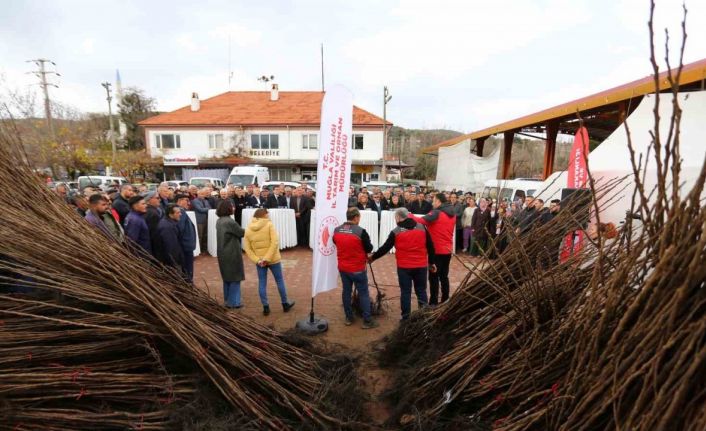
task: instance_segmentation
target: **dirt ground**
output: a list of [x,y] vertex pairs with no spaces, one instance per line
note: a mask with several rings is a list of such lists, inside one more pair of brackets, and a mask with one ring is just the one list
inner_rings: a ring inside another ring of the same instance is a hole
[[[372,422],[382,425],[390,413],[388,406],[380,402],[379,396],[388,389],[392,381],[389,371],[378,367],[372,354],[375,346],[385,336],[393,331],[399,323],[400,315],[399,290],[397,279],[395,257],[391,253],[372,264],[376,282],[386,296],[384,315],[375,317],[380,324],[378,328],[365,330],[361,328],[362,319],[358,319],[352,326],[345,326],[341,295],[341,284],[339,279],[337,289],[317,295],[315,305],[316,316],[328,319],[330,330],[317,336],[328,342],[345,346],[360,357],[358,368],[361,384],[370,396],[370,400],[364,404]],[[284,331],[294,328],[296,321],[308,318],[311,300],[312,254],[311,249],[299,247],[282,251],[282,263],[289,300],[296,300],[296,306],[288,313],[283,313],[274,280],[270,274],[268,280],[268,297],[272,313],[264,317],[257,290],[257,276],[254,264],[245,258],[246,279],[241,285],[241,294],[244,307],[233,312],[242,313],[266,325],[273,325],[277,330]],[[217,258],[206,255],[197,257],[195,263],[195,284],[223,304],[223,293]],[[449,274],[452,294],[468,271],[457,259],[452,258]],[[372,285],[373,279],[369,270],[371,301],[377,292]],[[413,294],[413,309],[417,309]]]

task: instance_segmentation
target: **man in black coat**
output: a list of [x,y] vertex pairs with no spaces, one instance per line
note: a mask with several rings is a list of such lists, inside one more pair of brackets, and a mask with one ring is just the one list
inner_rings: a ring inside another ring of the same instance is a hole
[[490,210],[488,202],[485,198],[480,198],[479,207],[473,214],[471,221],[472,237],[470,251],[471,256],[477,257],[487,249],[488,231],[488,227],[490,220]]
[[145,218],[149,230],[151,243],[152,253],[156,259],[159,254],[158,249],[161,245],[158,234],[158,226],[159,222],[163,216],[164,212],[160,204],[160,197],[155,190],[147,193],[145,196],[145,200],[147,204],[147,210]]
[[125,219],[130,211],[129,199],[135,195],[133,187],[129,184],[125,184],[120,187],[120,191],[119,195],[113,200],[112,204],[112,208],[115,209],[118,214],[119,218],[119,222],[124,228]]
[[425,194],[421,192],[416,195],[416,199],[409,203],[408,210],[413,214],[427,214],[433,210],[432,205],[425,198]]
[[291,202],[293,198],[293,189],[288,186],[284,188],[284,198],[286,203],[286,207],[288,208],[292,208]]
[[539,221],[541,225],[547,224],[556,216],[560,209],[560,200],[556,199],[550,201],[550,206],[548,209],[544,208],[540,214]]
[[287,207],[287,203],[286,199],[283,195],[283,191],[280,185],[274,188],[273,192],[268,197],[266,203],[266,208],[270,209],[274,209],[282,207]]
[[182,270],[184,263],[184,251],[179,238],[178,222],[182,214],[181,210],[176,204],[169,204],[166,210],[165,217],[160,220],[157,230],[160,243],[158,259],[165,265],[173,267]]
[[370,200],[370,205],[371,209],[372,209],[378,213],[378,221],[381,217],[381,212],[389,210],[389,206],[388,202],[384,199],[379,191],[373,192],[373,198],[371,202]]
[[[542,266],[546,269],[559,263],[559,257],[564,236],[558,232],[549,238],[549,240],[542,244],[543,250],[541,257]],[[540,214],[538,222],[541,225],[547,224],[556,217],[561,209],[560,200],[556,199],[550,201],[550,209],[544,209]]]
[[236,221],[239,225],[242,224],[242,210],[248,206],[247,198],[243,189],[239,187],[235,188],[235,193],[232,199],[234,206],[234,217]]
[[516,219],[516,223],[518,227],[516,229],[516,233],[523,235],[530,231],[534,223],[539,216],[539,211],[536,210],[536,205],[534,197],[528,196],[525,200],[525,208],[520,211]]
[[350,207],[348,208],[357,206],[358,199],[355,193],[355,189],[354,187],[350,187],[349,192],[348,205],[346,206]]
[[219,192],[215,191],[209,186],[208,188],[207,186],[208,193],[205,199],[209,204],[211,208],[212,209],[216,209],[219,202]]
[[197,232],[197,228],[191,220],[186,212],[190,204],[188,194],[180,194],[175,197],[176,204],[180,207],[181,215],[177,223],[179,241],[184,254],[183,265],[182,267],[186,280],[193,285],[194,251],[196,247]]
[[264,207],[266,199],[262,196],[259,188],[255,187],[251,195],[246,196],[246,206],[253,208],[260,208]]
[[293,192],[289,201],[289,207],[295,211],[297,238],[297,244],[301,246],[308,246],[308,238],[306,225],[310,220],[310,205],[307,198],[303,196],[303,192],[300,188],[296,188]]

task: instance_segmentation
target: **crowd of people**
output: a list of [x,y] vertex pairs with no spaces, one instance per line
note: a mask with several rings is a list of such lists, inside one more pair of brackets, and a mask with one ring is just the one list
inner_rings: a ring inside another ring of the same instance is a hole
[[444,195],[444,212],[455,216],[455,238],[454,251],[476,256],[488,252],[492,256],[503,250],[507,245],[504,240],[497,243],[491,251],[493,241],[509,228],[515,230],[517,234],[523,234],[529,231],[532,226],[547,223],[560,211],[560,200],[552,200],[547,208],[543,199],[530,197],[512,202],[495,200],[485,197],[476,197],[474,193],[454,190],[448,191],[432,190],[428,192],[409,186],[407,188],[399,187],[383,190],[376,186],[370,190],[364,187],[357,191],[352,187],[349,192],[348,206],[364,210],[370,210],[379,212],[401,208],[406,208],[411,214],[426,215],[434,209],[434,196],[440,193]]
[[[304,185],[294,188],[281,185],[270,190],[251,185],[244,188],[229,186],[220,190],[207,186],[200,189],[194,186],[175,189],[164,182],[153,191],[127,184],[106,190],[88,187],[80,193],[69,194],[66,187],[57,186],[55,192],[110,240],[126,244],[138,254],[152,258],[178,271],[189,283],[193,283],[195,249],[198,241],[202,252],[206,252],[208,214],[211,209],[216,209],[217,256],[222,280],[225,307],[242,308],[240,283],[244,280],[244,257],[257,266],[258,292],[265,316],[271,313],[267,293],[268,272],[273,274],[283,311],[288,312],[295,304],[288,299],[276,229],[269,218],[268,209],[287,208],[295,211],[298,245],[308,247],[311,212],[315,205],[315,196],[312,190]],[[560,211],[560,202],[554,199],[546,209],[543,200],[530,197],[521,202],[501,202],[454,190],[441,192],[399,187],[385,190],[350,187],[346,223],[336,228],[332,237],[338,251],[338,266],[343,287],[342,300],[346,324],[353,324],[352,294],[355,287],[363,317],[363,328],[377,327],[371,313],[366,265],[389,253],[394,246],[400,292],[402,320],[411,314],[411,292],[415,291],[418,307],[435,306],[448,300],[450,295],[449,271],[453,253],[494,257],[503,252],[509,238],[527,234],[535,226],[547,223]],[[368,233],[359,226],[361,211],[376,211],[379,218],[383,211],[394,211],[396,224],[383,245],[375,252]],[[242,213],[245,208],[256,209],[246,229],[242,228]],[[187,211],[194,211],[194,221],[187,215]],[[503,235],[510,228],[515,235]]]
[[[407,319],[411,311],[411,293],[413,287],[419,307],[435,306],[448,300],[450,295],[449,271],[452,254],[459,253],[476,257],[483,255],[494,258],[504,251],[510,238],[526,235],[534,227],[550,222],[561,209],[560,200],[552,200],[547,209],[543,200],[529,196],[524,201],[502,202],[457,191],[418,191],[413,187],[382,190],[376,187],[369,191],[364,187],[357,191],[352,187],[349,192],[349,207],[346,223],[337,229],[333,239],[345,245],[343,253],[338,246],[339,270],[344,288],[342,294],[347,324],[352,320],[350,301],[351,285],[355,283],[364,319],[363,328],[370,327],[366,261],[371,262],[389,253],[394,246],[401,297],[402,320]],[[370,253],[369,234],[359,226],[360,211],[377,211],[379,219],[382,211],[393,210],[397,226],[389,235],[385,243],[374,253]],[[559,252],[559,242],[551,258],[557,260]],[[509,228],[514,235],[505,235]]]
[[[54,191],[90,224],[112,241],[124,244],[139,256],[155,260],[179,272],[186,281],[193,284],[194,268],[194,251],[198,242],[202,252],[206,252],[208,240],[207,227],[209,210],[215,209],[218,219],[216,224],[217,252],[222,279],[225,306],[233,308],[241,308],[240,282],[244,279],[243,249],[250,260],[256,265],[259,282],[259,294],[265,315],[270,314],[267,292],[267,270],[273,274],[284,311],[288,311],[295,305],[287,297],[279,250],[278,235],[268,215],[268,208],[290,208],[295,211],[298,245],[307,246],[310,212],[314,207],[314,194],[303,186],[297,188],[278,186],[271,191],[252,185],[245,187],[229,186],[220,190],[207,186],[199,189],[195,186],[173,188],[165,181],[154,191],[148,191],[146,186],[135,186],[128,184],[111,186],[104,190],[88,186],[79,193],[70,193],[65,185],[59,184]],[[245,208],[255,208],[252,221],[246,229],[242,229],[242,213]],[[187,211],[194,211],[195,222],[187,215]]]

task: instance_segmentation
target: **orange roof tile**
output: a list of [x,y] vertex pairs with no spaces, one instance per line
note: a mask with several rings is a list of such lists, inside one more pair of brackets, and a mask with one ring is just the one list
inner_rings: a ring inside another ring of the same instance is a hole
[[[279,91],[279,101],[270,101],[270,91],[249,91],[235,92],[231,91],[200,101],[200,110],[192,113],[190,105],[173,111],[154,116],[140,122],[144,126],[249,126],[318,126],[320,122],[321,105],[323,97],[323,92],[293,92]],[[353,113],[353,126],[383,126],[383,119],[355,106],[354,106]]]

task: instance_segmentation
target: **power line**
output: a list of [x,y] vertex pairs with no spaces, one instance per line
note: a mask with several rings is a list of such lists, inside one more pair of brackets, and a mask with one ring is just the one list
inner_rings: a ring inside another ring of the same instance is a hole
[[44,94],[45,110],[45,116],[52,138],[55,138],[49,92],[48,88],[51,86],[59,88],[56,84],[49,82],[47,78],[50,75],[61,76],[58,72],[51,70],[47,70],[46,63],[49,63],[55,67],[56,67],[56,63],[48,59],[40,58],[39,59],[27,60],[26,62],[35,64],[39,68],[36,71],[28,72],[38,77],[40,80],[39,84],[42,89]]

